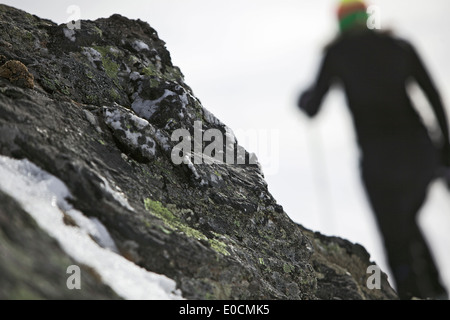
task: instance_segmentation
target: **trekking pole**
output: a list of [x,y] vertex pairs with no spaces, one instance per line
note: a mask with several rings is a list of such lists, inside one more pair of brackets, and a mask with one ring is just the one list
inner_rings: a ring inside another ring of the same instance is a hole
[[326,172],[328,172],[325,159],[324,146],[320,129],[315,123],[309,123],[307,130],[307,141],[311,162],[311,169],[316,191],[318,201],[317,205],[319,209],[319,222],[323,229],[331,233],[336,232],[335,228],[336,224],[334,223],[331,187],[329,183],[329,177]]

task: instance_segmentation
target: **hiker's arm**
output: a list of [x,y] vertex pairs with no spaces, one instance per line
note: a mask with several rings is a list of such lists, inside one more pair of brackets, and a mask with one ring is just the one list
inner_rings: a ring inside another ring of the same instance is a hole
[[304,111],[308,115],[312,117],[316,115],[320,109],[321,104],[324,97],[330,87],[332,79],[330,56],[328,53],[324,58],[320,67],[318,76],[315,82],[311,88],[303,92],[300,96],[298,103],[298,107]]
[[440,95],[423,62],[414,48],[411,45],[413,76],[424,92],[431,105],[440,127],[443,139],[442,154],[444,163],[446,166],[450,166],[450,144],[448,122],[446,112],[441,99]]

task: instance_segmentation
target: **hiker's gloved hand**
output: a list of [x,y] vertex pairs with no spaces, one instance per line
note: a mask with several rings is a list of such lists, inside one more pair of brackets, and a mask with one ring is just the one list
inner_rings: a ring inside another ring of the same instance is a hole
[[304,91],[299,97],[297,104],[298,107],[309,116],[312,117],[316,115],[319,109],[319,107],[320,103],[317,103],[313,100],[315,100],[314,94],[315,94],[313,89],[309,89],[309,90]]
[[305,107],[308,103],[309,99],[311,95],[311,94],[310,90],[306,90],[308,91],[305,91],[300,94],[297,103],[297,105],[303,112]]

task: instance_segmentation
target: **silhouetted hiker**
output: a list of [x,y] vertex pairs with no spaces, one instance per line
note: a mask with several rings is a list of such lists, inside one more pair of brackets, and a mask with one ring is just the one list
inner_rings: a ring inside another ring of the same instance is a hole
[[[303,93],[299,100],[299,107],[311,117],[317,114],[324,96],[334,82],[340,83],[344,89],[352,117],[361,154],[361,168],[363,181],[370,203],[375,214],[399,297],[406,300],[412,297],[425,298],[448,298],[446,291],[440,282],[439,274],[431,253],[416,221],[419,210],[424,203],[430,182],[437,177],[438,168],[450,165],[449,136],[446,114],[437,90],[418,54],[412,45],[404,40],[397,39],[386,33],[378,32],[367,29],[366,22],[368,17],[365,4],[361,1],[347,1],[342,2],[338,11],[341,32],[338,38],[327,47],[318,76],[312,88]],[[415,81],[423,90],[429,100],[442,132],[442,147],[438,147],[430,138],[427,130],[409,98],[406,87],[409,81]]]

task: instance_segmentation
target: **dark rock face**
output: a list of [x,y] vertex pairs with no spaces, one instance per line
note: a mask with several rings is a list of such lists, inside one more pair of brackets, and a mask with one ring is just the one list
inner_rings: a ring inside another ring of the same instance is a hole
[[369,278],[371,274],[367,267],[375,265],[369,263],[370,259],[370,255],[362,246],[337,237],[327,237],[317,232],[313,232],[300,226],[305,236],[312,240],[314,251],[310,261],[316,273],[317,279],[317,297],[321,299],[330,300],[372,299],[388,299],[393,300],[397,299],[397,295],[388,283],[386,274],[380,272],[380,289],[370,289],[366,283],[371,282]]
[[[0,53],[6,61],[17,60],[25,65],[34,78],[34,90],[0,77],[0,154],[17,159],[27,159],[64,182],[73,196],[72,205],[87,216],[97,218],[107,227],[121,254],[147,270],[165,275],[175,281],[186,299],[396,299],[384,276],[382,290],[368,290],[366,268],[371,264],[368,253],[361,247],[336,238],[328,238],[311,232],[292,222],[270,193],[255,156],[247,153],[239,146],[230,129],[206,110],[184,82],[182,72],[173,65],[164,43],[147,23],[128,19],[119,15],[93,21],[81,21],[81,29],[71,29],[0,4]],[[43,298],[65,298],[66,286],[54,283],[35,250],[37,242],[50,255],[65,255],[55,243],[46,239],[21,208],[10,198],[0,202],[1,219],[5,214],[17,213],[11,221],[6,217],[0,220],[1,230],[0,237],[16,223],[23,223],[36,242],[32,243],[19,238],[9,237],[7,242],[20,248],[20,252],[0,251],[20,260],[26,251],[29,260],[40,266],[39,270],[30,270],[52,285],[52,294],[40,289],[37,294]],[[223,140],[214,140],[214,152],[209,152],[212,142],[193,139],[185,144],[192,152],[177,162],[179,141],[172,136],[180,129],[192,137],[209,131],[223,136]],[[0,259],[0,274],[9,284],[33,286],[31,278],[18,278],[9,270],[10,266]],[[114,292],[100,286],[97,291],[80,291],[83,298],[115,298]],[[112,188],[121,192],[127,200],[126,206],[104,188],[106,182]],[[2,290],[0,294],[5,298],[19,298],[13,291]],[[58,264],[47,268],[58,269]],[[334,248],[332,254],[325,248]]]

